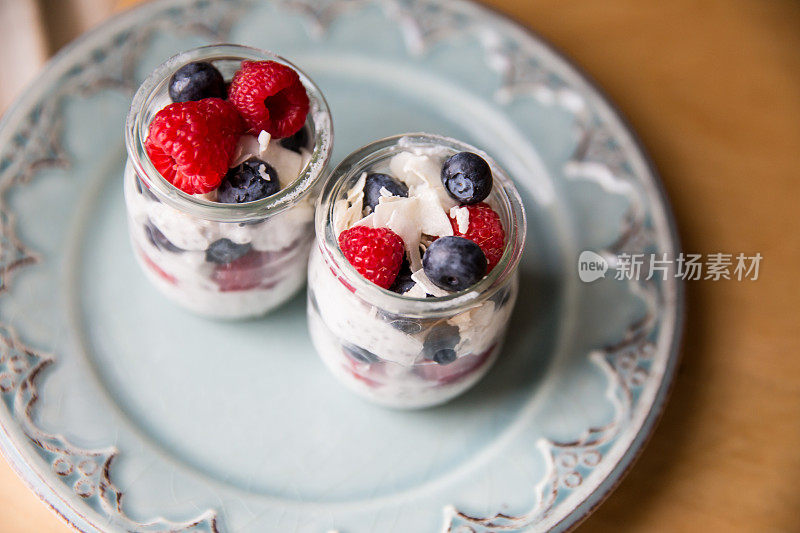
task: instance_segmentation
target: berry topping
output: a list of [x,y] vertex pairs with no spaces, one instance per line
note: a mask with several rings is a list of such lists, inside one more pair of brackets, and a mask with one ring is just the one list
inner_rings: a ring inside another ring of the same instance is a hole
[[225,99],[227,95],[225,82],[221,74],[214,66],[207,62],[193,62],[183,66],[174,73],[169,82],[168,92],[173,102],[197,101],[207,98],[218,98]]
[[455,236],[461,236],[478,244],[485,254],[488,264],[487,273],[491,271],[503,255],[505,244],[505,234],[499,215],[486,203],[475,205],[465,206],[469,213],[469,223],[466,233],[460,233],[457,221],[451,217],[451,222]]
[[220,184],[228,169],[228,165],[236,147],[243,125],[235,109],[226,101],[214,97],[202,100],[170,104],[158,112],[149,126],[149,133],[146,143],[146,151],[153,164],[166,180],[188,194],[200,194],[212,191]]
[[395,280],[388,290],[399,294],[403,294],[412,288],[416,283],[411,277],[412,274],[408,260],[404,258],[400,269]]
[[309,100],[305,89],[298,75],[292,68],[274,61],[243,61],[241,68],[234,76],[229,87],[229,99],[243,117],[251,132],[257,135],[262,130],[266,131],[276,138],[290,137],[303,127],[309,108]]
[[307,126],[304,126],[294,134],[291,136],[279,140],[280,145],[287,149],[291,150],[297,153],[301,153],[301,148],[309,149],[311,135]]
[[152,222],[148,221],[144,226],[145,233],[149,241],[158,249],[169,252],[176,253],[180,253],[185,251],[168,240],[168,239]]
[[356,269],[365,278],[385,289],[389,288],[396,279],[404,258],[404,247],[402,239],[395,233],[387,228],[372,228],[365,226],[356,226],[342,232],[339,237],[339,245],[345,257]]
[[238,244],[226,238],[222,238],[210,244],[205,254],[206,261],[219,264],[228,264],[240,258],[249,252],[251,248],[250,243],[242,244]]
[[423,266],[425,274],[436,286],[449,291],[459,291],[467,289],[483,278],[487,270],[487,263],[486,256],[478,245],[472,241],[462,237],[452,236],[446,236],[437,239],[426,250],[423,257]]
[[403,183],[386,174],[378,173],[368,173],[363,189],[364,193],[364,205],[370,213],[379,202],[381,196],[381,190],[385,189],[393,196],[408,197],[408,187]]
[[273,195],[280,190],[277,171],[266,162],[256,158],[251,158],[236,167],[230,169],[221,183],[217,191],[218,195],[217,201],[223,203],[241,203],[250,202]]
[[433,327],[426,337],[423,343],[423,358],[433,361],[440,365],[446,365],[456,360],[457,356],[455,349],[460,340],[459,330],[458,327],[445,323]]
[[472,152],[460,152],[446,159],[442,167],[441,178],[446,189],[451,197],[463,204],[476,204],[483,201],[491,192],[493,180],[491,170],[488,164],[483,158]]

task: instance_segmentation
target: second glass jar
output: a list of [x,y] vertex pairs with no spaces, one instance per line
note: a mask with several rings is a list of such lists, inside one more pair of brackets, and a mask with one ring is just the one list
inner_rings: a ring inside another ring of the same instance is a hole
[[[520,197],[511,181],[500,167],[476,148],[450,138],[427,134],[407,134],[377,141],[351,154],[335,169],[323,188],[316,212],[317,241],[309,261],[308,312],[310,333],[317,352],[331,372],[343,383],[357,393],[379,404],[399,408],[420,408],[445,402],[469,388],[486,373],[499,354],[518,290],[518,266],[525,238],[525,216]],[[420,154],[436,154],[441,158],[463,151],[477,152],[489,162],[494,176],[494,188],[487,201],[499,215],[506,233],[506,248],[499,262],[485,278],[466,291],[436,298],[419,298],[402,295],[380,288],[360,276],[343,255],[338,245],[337,204],[346,201],[364,172],[385,172],[393,156],[405,151]],[[446,361],[436,360],[440,350],[451,351]]]

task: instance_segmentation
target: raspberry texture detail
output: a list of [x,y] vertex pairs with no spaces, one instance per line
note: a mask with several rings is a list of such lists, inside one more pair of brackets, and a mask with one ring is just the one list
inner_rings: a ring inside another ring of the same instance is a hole
[[239,71],[234,75],[229,88],[229,100],[236,108],[245,121],[251,133],[256,135],[263,130],[268,132],[272,137],[279,138],[289,137],[301,129],[305,122],[310,106],[307,93],[296,71],[286,65],[273,61],[244,61]]
[[160,110],[151,122],[145,148],[152,163],[165,179],[188,194],[200,194],[212,191],[219,185],[226,173],[244,125],[234,107],[224,100],[216,98],[208,98],[204,100],[173,103]]
[[395,280],[401,267],[404,257],[404,244],[401,238],[388,228],[372,228],[365,226],[356,226],[342,232],[339,237],[339,245],[345,257],[356,269],[365,278],[385,289],[389,289]]
[[505,233],[498,214],[486,203],[481,203],[474,205],[464,206],[469,212],[469,224],[466,233],[460,233],[456,220],[451,217],[451,224],[455,235],[464,237],[478,244],[486,256],[488,265],[487,273],[493,269],[499,261],[503,254],[505,246]]

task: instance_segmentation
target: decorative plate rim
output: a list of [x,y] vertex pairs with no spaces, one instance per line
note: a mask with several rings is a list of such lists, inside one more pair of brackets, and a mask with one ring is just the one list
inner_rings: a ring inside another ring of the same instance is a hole
[[[674,322],[668,336],[670,343],[662,377],[644,417],[628,447],[589,494],[559,521],[552,524],[552,529],[566,531],[574,528],[585,519],[611,494],[631,469],[653,435],[674,385],[677,366],[680,360],[686,320],[685,284],[677,279],[674,285],[674,299],[670,303],[673,309]],[[471,4],[475,8],[482,9],[521,32],[525,37],[543,47],[575,73],[620,124],[651,176],[657,200],[653,207],[663,210],[669,244],[678,252],[681,248],[676,219],[662,180],[649,154],[625,115],[594,79],[581,67],[536,31],[495,7],[472,0],[447,0],[451,3]],[[106,35],[113,35],[118,28],[123,28],[150,11],[158,11],[179,0],[158,0],[140,5],[135,5],[115,15],[97,27],[83,34],[64,47],[45,64],[37,75],[0,118],[0,144],[13,123],[24,119],[24,112],[36,104],[69,64],[68,58],[75,52]],[[25,440],[25,435],[5,410],[0,410],[0,452],[23,482],[49,507],[69,525],[83,532],[101,532],[98,526],[107,520],[90,506],[79,509],[54,489],[45,476],[34,468],[27,450],[14,443]]]

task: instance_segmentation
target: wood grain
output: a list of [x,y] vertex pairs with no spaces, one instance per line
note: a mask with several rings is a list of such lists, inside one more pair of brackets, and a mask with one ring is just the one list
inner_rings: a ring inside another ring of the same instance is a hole
[[[760,252],[764,257],[759,281],[689,282],[688,290],[689,313],[681,367],[671,399],[659,427],[636,465],[610,498],[579,528],[579,532],[800,531],[800,297],[800,217],[797,205],[800,194],[800,3],[787,0],[647,0],[548,0],[521,3],[510,0],[486,0],[491,5],[528,25],[566,52],[601,85],[637,130],[662,176],[678,219],[684,248],[687,252]],[[0,531],[31,532],[66,531],[65,526],[25,488],[5,464],[0,464]]]

